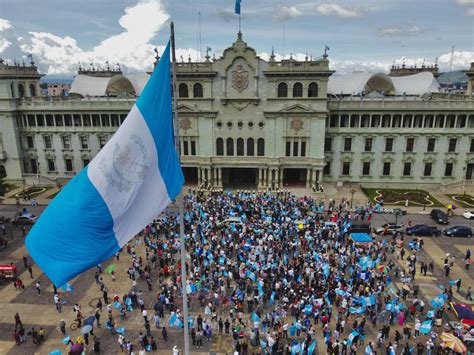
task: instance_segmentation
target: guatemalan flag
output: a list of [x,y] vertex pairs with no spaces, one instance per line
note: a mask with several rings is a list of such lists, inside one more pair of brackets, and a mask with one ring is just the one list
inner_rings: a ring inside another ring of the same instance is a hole
[[172,118],[169,50],[169,44],[144,89],[122,125],[97,155],[54,199],[43,213],[26,238],[26,246],[31,256],[58,288],[82,272],[106,260],[112,256],[143,228],[159,215],[181,191],[184,180],[174,144]]

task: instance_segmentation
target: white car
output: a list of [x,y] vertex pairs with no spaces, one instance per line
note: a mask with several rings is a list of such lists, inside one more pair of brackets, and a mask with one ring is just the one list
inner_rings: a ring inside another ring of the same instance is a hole
[[473,211],[469,211],[467,210],[463,213],[463,217],[467,219],[474,219],[474,213]]

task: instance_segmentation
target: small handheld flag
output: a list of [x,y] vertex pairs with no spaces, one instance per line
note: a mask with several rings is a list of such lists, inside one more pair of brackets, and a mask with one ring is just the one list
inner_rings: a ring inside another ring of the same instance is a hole
[[170,63],[170,46],[169,44],[141,94],[122,125],[97,155],[52,201],[28,234],[25,244],[31,256],[52,281],[58,287],[90,268],[108,259],[112,256],[143,228],[161,214],[162,212],[181,191],[184,180],[174,143],[171,102]]

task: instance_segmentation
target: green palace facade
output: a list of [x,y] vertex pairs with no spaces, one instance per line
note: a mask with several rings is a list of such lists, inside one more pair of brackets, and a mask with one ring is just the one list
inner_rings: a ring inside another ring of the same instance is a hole
[[[177,66],[179,127],[182,163],[187,182],[212,187],[250,186],[261,189],[274,189],[292,186],[312,187],[319,182],[354,182],[363,184],[436,185],[474,179],[474,102],[472,94],[474,63],[466,71],[470,81],[465,94],[450,95],[441,93],[437,82],[438,70],[436,66],[417,68],[392,68],[391,74],[381,73],[373,74],[361,72],[340,76],[330,69],[330,62],[326,53],[319,59],[306,58],[303,62],[291,59],[276,61],[274,55],[265,61],[244,42],[240,33],[237,39],[218,59],[207,56],[203,62],[181,61]],[[119,70],[79,69],[67,97],[41,97],[39,83],[41,76],[33,62],[26,65],[9,65],[0,60],[0,176],[18,182],[29,176],[52,181],[71,178],[87,164],[121,125],[147,80],[149,73],[124,74]]]

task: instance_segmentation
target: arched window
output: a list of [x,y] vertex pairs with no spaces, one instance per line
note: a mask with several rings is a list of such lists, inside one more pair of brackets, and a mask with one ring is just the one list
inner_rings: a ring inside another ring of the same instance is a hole
[[36,88],[34,84],[30,84],[29,88],[30,94],[31,97],[35,97],[36,95]]
[[226,142],[226,150],[227,156],[233,156],[234,154],[234,143],[232,138],[228,138]]
[[302,97],[303,95],[303,87],[301,83],[298,82],[294,84],[293,89],[293,97]]
[[257,155],[260,156],[264,156],[265,154],[265,143],[263,138],[259,138],[257,141]]
[[242,138],[238,138],[237,141],[237,156],[243,156],[244,154],[244,140]]
[[286,83],[283,82],[278,85],[278,97],[287,97],[288,95],[288,87]]
[[253,138],[249,138],[247,141],[247,156],[254,156],[254,140]]
[[193,87],[193,94],[194,98],[202,98],[203,96],[203,88],[201,84],[199,83],[195,83]]
[[216,143],[216,152],[217,156],[223,156],[224,154],[224,146],[223,139],[221,138],[217,138]]
[[185,83],[181,83],[179,86],[178,90],[179,92],[179,97],[182,98],[187,98],[189,96],[188,93],[188,87]]
[[4,165],[0,165],[0,179],[3,178],[5,178],[7,176],[6,171],[6,169]]
[[25,94],[25,90],[23,84],[19,84],[18,87],[18,91],[20,99],[21,98],[23,98]]
[[317,97],[318,95],[318,87],[317,83],[313,83],[315,82],[311,83],[310,83],[308,87],[308,97]]

